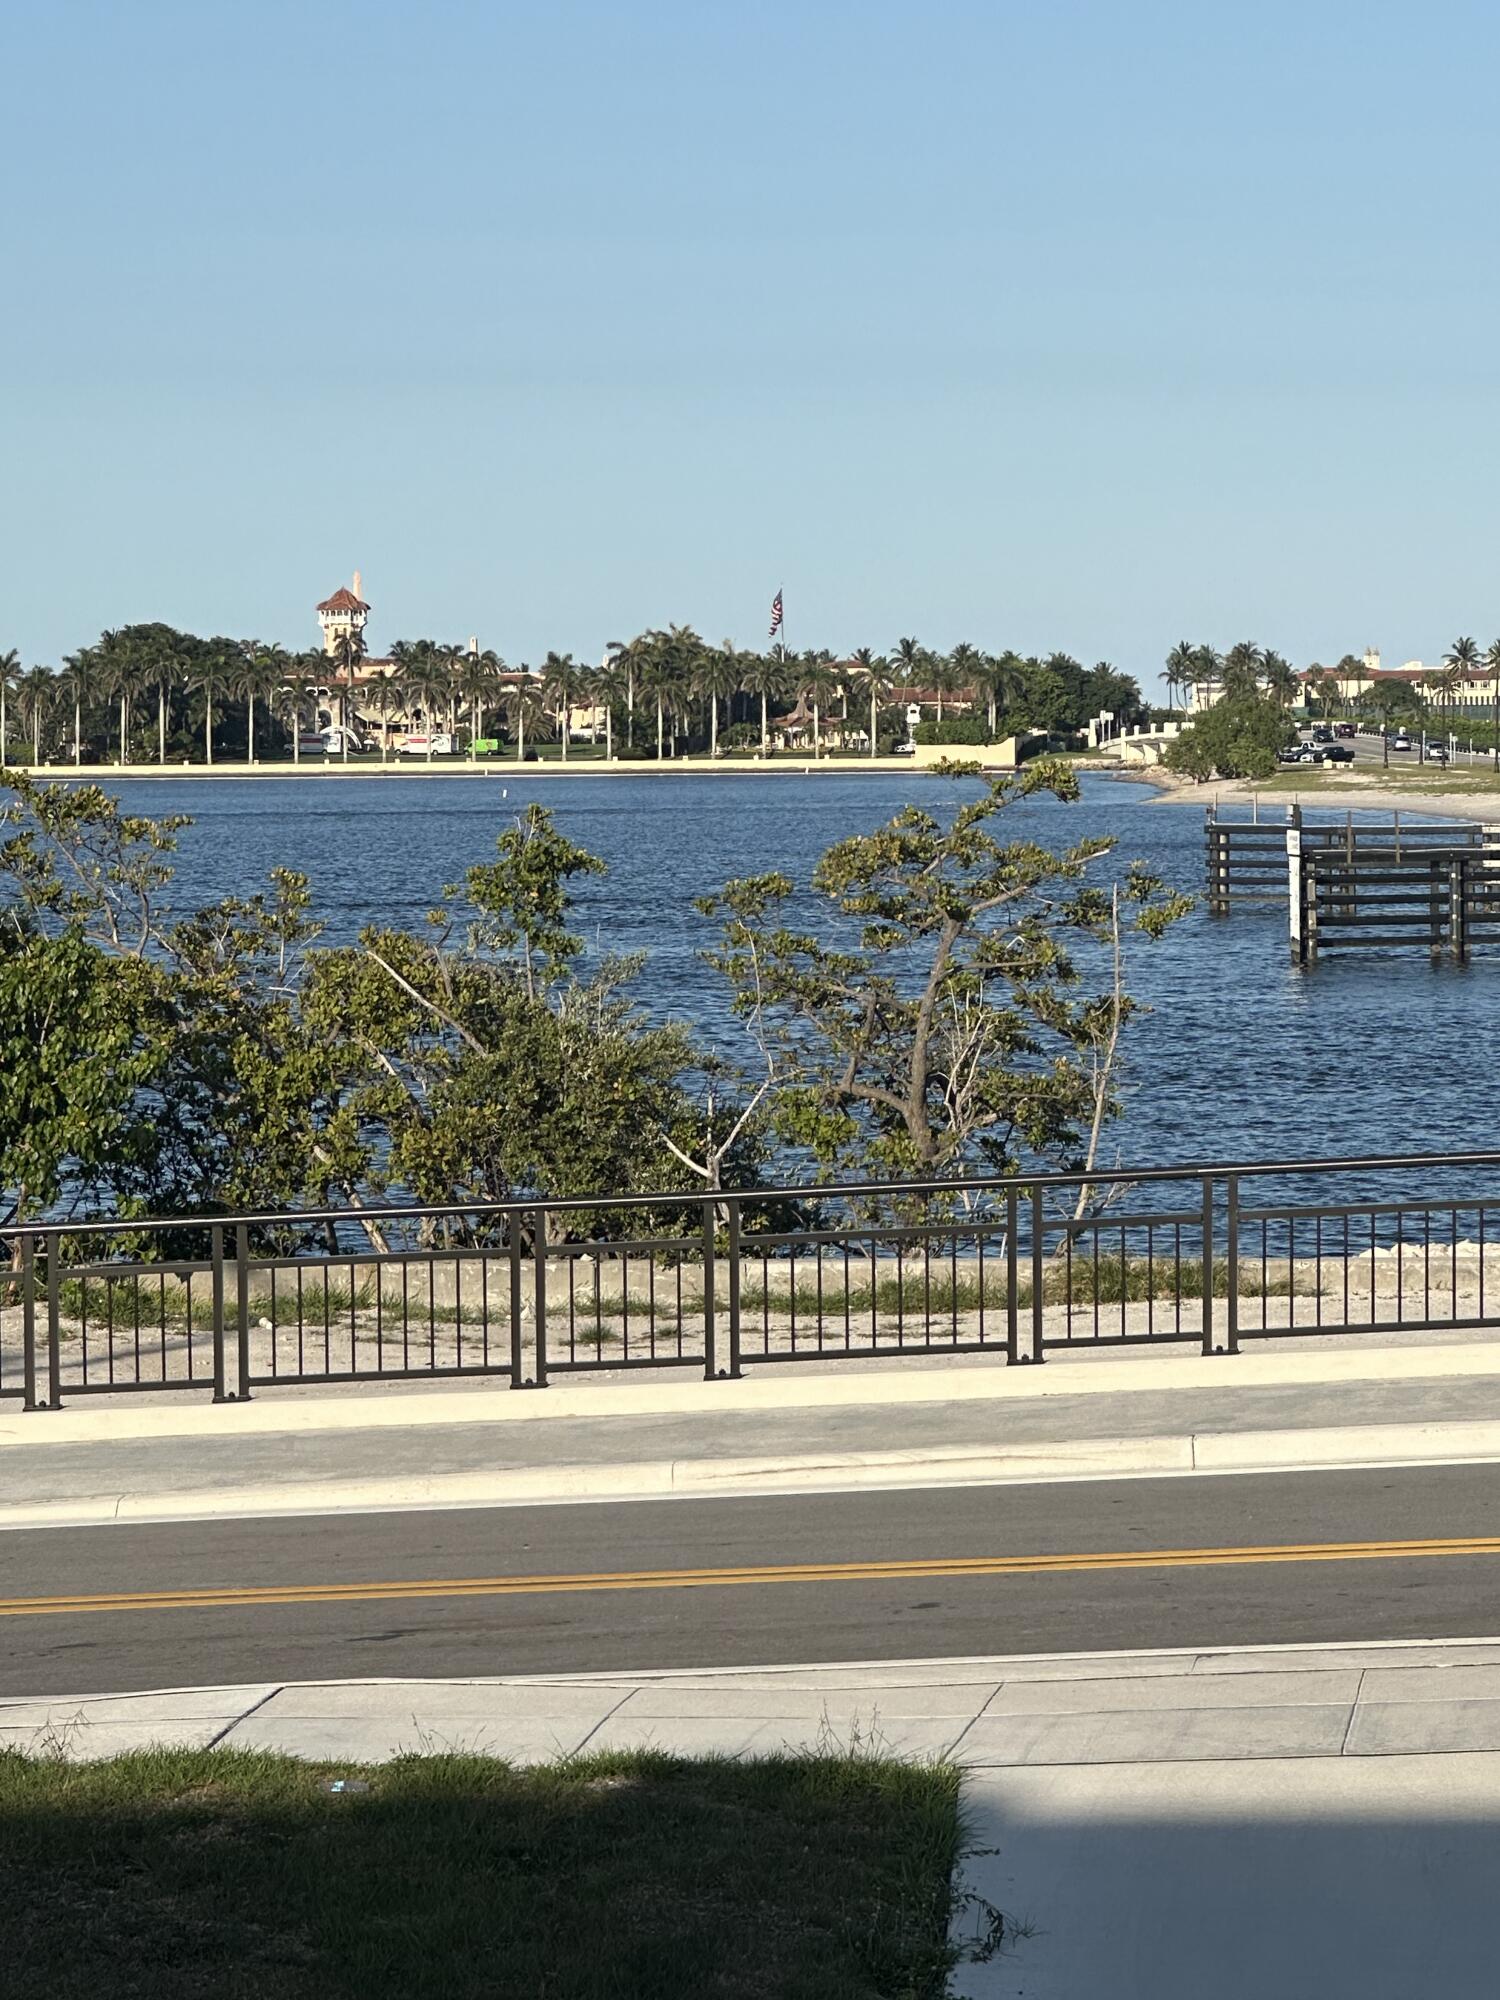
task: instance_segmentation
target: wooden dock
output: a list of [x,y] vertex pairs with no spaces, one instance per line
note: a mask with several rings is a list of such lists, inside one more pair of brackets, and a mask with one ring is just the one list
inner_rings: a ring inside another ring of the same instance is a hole
[[1467,961],[1475,948],[1500,945],[1500,828],[1467,822],[1403,822],[1398,814],[1386,820],[1307,823],[1294,805],[1283,820],[1223,821],[1209,808],[1206,825],[1209,911],[1227,916],[1236,903],[1286,898],[1293,961],[1308,966],[1327,953],[1359,948],[1422,950],[1435,960]]

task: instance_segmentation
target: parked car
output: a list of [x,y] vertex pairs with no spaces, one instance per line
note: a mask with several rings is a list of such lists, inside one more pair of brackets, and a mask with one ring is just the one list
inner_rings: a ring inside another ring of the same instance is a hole
[[1298,743],[1282,748],[1278,753],[1278,762],[1286,765],[1297,764],[1303,761],[1309,746]]
[[1321,761],[1325,763],[1354,763],[1356,756],[1355,751],[1345,743],[1333,743],[1321,747]]

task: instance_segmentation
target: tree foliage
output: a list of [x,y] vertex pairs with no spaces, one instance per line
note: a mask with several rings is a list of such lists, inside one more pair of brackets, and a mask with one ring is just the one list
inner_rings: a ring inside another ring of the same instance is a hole
[[[1117,977],[1122,931],[1157,937],[1185,905],[1139,870],[1112,884],[1095,879],[1114,843],[1091,837],[1056,854],[1029,835],[1006,841],[997,825],[1007,807],[1044,791],[1069,800],[1077,783],[1065,766],[1047,763],[987,784],[944,817],[909,807],[878,832],[838,842],[811,879],[820,921],[792,924],[793,882],[777,873],[731,883],[703,906],[721,933],[706,954],[725,976],[755,1056],[736,1066],[705,1052],[681,1023],[650,1018],[633,993],[641,959],[585,954],[575,921],[574,888],[605,868],[532,805],[412,932],[373,924],[351,942],[324,942],[304,875],[277,869],[262,890],[178,914],[167,896],[181,820],[130,816],[100,790],[16,782],[0,826],[0,1222],[101,1212],[184,1216],[331,1206],[356,1214],[379,1246],[378,1206],[411,1199],[436,1209],[576,1196],[583,1205],[548,1224],[585,1236],[609,1219],[610,1197],[739,1190],[820,1170],[902,1178],[1006,1170],[1029,1160],[1091,1162],[1101,1127],[1118,1106],[1118,1037],[1135,1008]],[[650,1208],[634,1214],[634,1234],[653,1227]]]
[[[1011,1172],[1024,1161],[1078,1162],[1088,1133],[1117,1106],[1115,1075],[1102,1076],[1090,1055],[1112,1041],[1135,1005],[1123,992],[1089,993],[1080,960],[1113,937],[1121,905],[1089,872],[1114,849],[1111,837],[1090,837],[1056,854],[1031,838],[1000,839],[995,822],[1015,802],[1046,790],[1062,800],[1077,797],[1077,780],[1065,765],[1045,760],[1015,778],[992,779],[947,822],[911,806],[876,833],[839,842],[817,864],[810,885],[828,920],[813,929],[788,922],[796,885],[780,872],[735,881],[700,906],[721,925],[721,942],[710,958],[733,988],[735,1006],[766,1049],[771,1074],[770,1115],[779,1137],[832,1173],[902,1177]],[[1142,871],[1133,870],[1123,890],[1128,919],[1141,936],[1158,936],[1187,906]]]
[[1275,772],[1278,752],[1296,739],[1296,728],[1276,698],[1251,691],[1228,695],[1203,712],[1169,745],[1164,759],[1168,768],[1201,781],[1211,778],[1264,780]]

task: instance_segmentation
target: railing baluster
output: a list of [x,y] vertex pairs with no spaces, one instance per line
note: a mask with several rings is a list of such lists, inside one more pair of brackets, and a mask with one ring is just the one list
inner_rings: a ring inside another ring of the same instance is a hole
[[[222,1226],[214,1225],[210,1232],[210,1250],[212,1317],[212,1362],[213,1402],[220,1403],[226,1402],[225,1305],[223,1254],[224,1247]],[[188,1338],[190,1351],[192,1343],[192,1329],[189,1323]]]
[[34,1239],[26,1234],[21,1241],[22,1355],[23,1377],[23,1411],[33,1411],[37,1409],[36,1382],[36,1353]]
[[47,1262],[48,1367],[48,1406],[53,1409],[61,1407],[62,1398],[60,1340],[61,1237],[57,1231],[49,1231],[45,1238]]
[[1214,1285],[1213,1258],[1214,1189],[1212,1177],[1205,1174],[1202,1184],[1202,1350],[1205,1355],[1213,1355]]
[[249,1242],[248,1225],[241,1223],[236,1227],[235,1250],[236,1276],[236,1354],[237,1376],[235,1395],[238,1401],[249,1400],[252,1369],[250,1353]]
[[704,1202],[703,1229],[703,1244],[702,1307],[705,1380],[714,1380],[717,1374],[716,1329],[716,1203],[711,1199]]
[[726,1255],[728,1264],[727,1326],[729,1363],[727,1374],[730,1379],[739,1379],[741,1375],[741,1208],[739,1198],[731,1196],[727,1203]]
[[1227,1276],[1226,1331],[1226,1352],[1233,1354],[1239,1350],[1239,1177],[1232,1174],[1226,1177],[1225,1220]]

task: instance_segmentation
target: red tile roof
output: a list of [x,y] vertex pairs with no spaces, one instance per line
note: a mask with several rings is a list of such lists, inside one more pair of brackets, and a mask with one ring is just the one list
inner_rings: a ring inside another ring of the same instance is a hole
[[319,603],[316,608],[319,613],[334,611],[368,611],[370,607],[347,587],[341,587],[330,598]]

